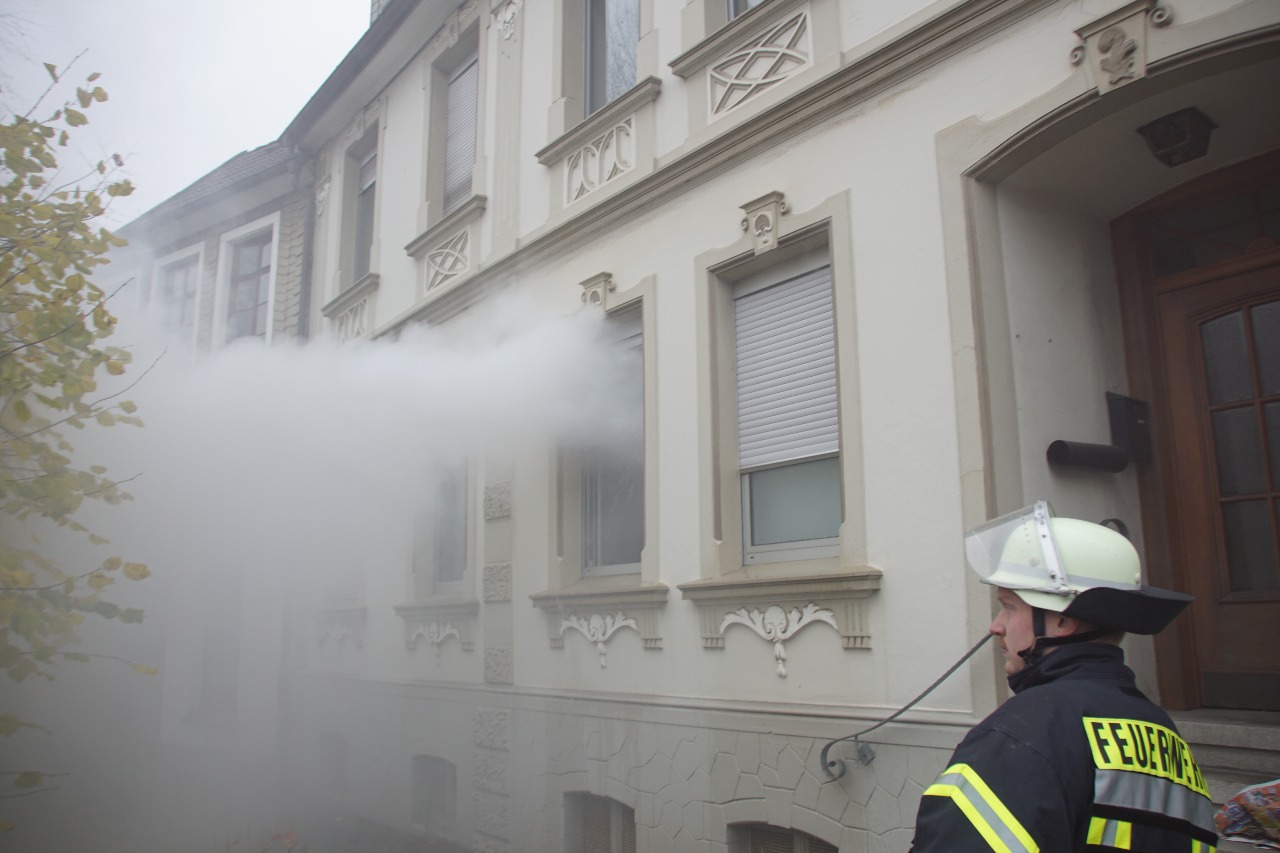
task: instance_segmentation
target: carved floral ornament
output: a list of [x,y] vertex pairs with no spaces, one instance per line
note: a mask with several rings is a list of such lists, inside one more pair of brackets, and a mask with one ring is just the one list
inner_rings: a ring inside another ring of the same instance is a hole
[[366,612],[364,607],[340,607],[323,611],[319,614],[317,645],[322,648],[330,645],[339,650],[345,642],[349,641],[357,648],[363,648],[365,630]]
[[1072,64],[1085,67],[1091,74],[1099,92],[1103,94],[1146,75],[1146,48],[1149,27],[1163,28],[1172,23],[1173,15],[1169,7],[1155,0],[1136,0],[1076,30],[1079,43],[1072,49],[1070,57]]
[[787,658],[784,642],[811,625],[821,622],[839,630],[833,611],[820,607],[814,603],[809,603],[802,608],[796,607],[787,610],[778,605],[773,605],[762,611],[757,608],[743,608],[725,615],[720,624],[721,633],[730,625],[741,625],[750,629],[763,639],[772,642],[776,664],[776,672],[779,678],[787,678],[786,662]]
[[606,668],[606,644],[615,633],[623,628],[630,628],[638,632],[640,631],[636,621],[620,612],[615,614],[591,614],[587,619],[572,613],[562,620],[559,632],[561,636],[570,629],[578,631],[596,646],[601,668]]

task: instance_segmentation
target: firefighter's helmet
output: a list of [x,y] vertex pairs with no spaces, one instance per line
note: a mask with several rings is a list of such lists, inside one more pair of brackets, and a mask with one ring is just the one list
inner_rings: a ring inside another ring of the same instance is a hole
[[1192,601],[1192,596],[1143,584],[1138,553],[1127,537],[1109,527],[1077,519],[1055,517],[1047,502],[1041,502],[987,523],[966,535],[966,558],[983,583],[1010,589],[1030,606],[1056,612],[1106,628],[1142,634],[1159,633]]

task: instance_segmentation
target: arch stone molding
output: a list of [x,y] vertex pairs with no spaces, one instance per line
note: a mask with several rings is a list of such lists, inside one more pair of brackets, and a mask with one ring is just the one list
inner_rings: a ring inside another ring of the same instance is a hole
[[1147,46],[1150,28],[1167,27],[1172,21],[1172,13],[1168,6],[1155,0],[1136,0],[1075,30],[1079,43],[1071,50],[1071,64],[1086,66],[1100,95],[1114,89],[1146,76]]

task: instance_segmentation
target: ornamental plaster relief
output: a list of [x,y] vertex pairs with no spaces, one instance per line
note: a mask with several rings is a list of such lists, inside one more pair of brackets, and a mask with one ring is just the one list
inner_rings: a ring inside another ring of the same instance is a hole
[[487,603],[511,602],[512,598],[512,566],[510,562],[487,564],[483,571],[483,600]]
[[719,627],[721,635],[730,625],[741,625],[750,629],[764,640],[772,643],[778,678],[787,677],[785,641],[811,625],[822,622],[839,631],[834,613],[810,602],[802,608],[795,607],[788,610],[775,604],[762,611],[757,608],[749,609],[745,607],[724,616]]
[[632,170],[635,162],[634,116],[628,116],[594,138],[568,157],[565,164],[566,183],[565,206],[590,194],[609,182]]
[[366,619],[366,607],[333,608],[324,611],[318,615],[317,645],[322,648],[329,646],[340,649],[343,643],[349,641],[357,648],[362,648],[364,643]]
[[339,342],[343,342],[368,337],[368,304],[369,300],[365,298],[360,300],[338,316],[335,322],[336,332]]
[[395,611],[403,622],[406,649],[413,652],[424,639],[434,650],[436,663],[439,664],[443,649],[450,640],[465,653],[474,649],[474,633],[480,604],[473,599],[451,599],[442,597],[396,606]]
[[515,36],[518,17],[523,5],[523,0],[512,0],[494,12],[494,18],[498,25],[502,39],[509,41]]
[[513,648],[509,646],[491,646],[484,649],[484,679],[486,683],[495,684],[514,684]]
[[1091,22],[1075,31],[1079,41],[1070,54],[1072,64],[1085,67],[1101,95],[1112,90],[1146,76],[1146,48],[1150,28],[1161,28],[1170,25],[1173,17],[1169,7],[1155,0],[1136,0],[1115,11]]
[[564,632],[575,629],[595,645],[599,658],[601,668],[606,668],[606,644],[615,633],[623,628],[628,628],[640,632],[635,619],[630,618],[620,612],[615,614],[603,614],[596,613],[584,618],[573,614],[562,620],[559,631],[562,648]]
[[457,43],[460,36],[478,17],[479,0],[467,0],[456,8],[447,21],[433,34],[424,51],[425,56],[428,62],[434,62],[442,54]]
[[411,650],[416,649],[419,641],[425,638],[434,648],[437,665],[441,660],[441,647],[447,639],[452,638],[460,644],[462,644],[461,636],[457,628],[450,623],[432,621],[414,628],[406,640],[407,647]]
[[810,13],[806,8],[739,44],[709,66],[707,74],[709,119],[718,118],[779,85],[812,65],[813,55],[810,32]]
[[469,229],[464,229],[448,239],[426,255],[425,260],[427,266],[425,290],[429,292],[449,282],[466,274],[470,269],[470,236]]
[[484,517],[486,521],[491,521],[510,517],[512,513],[511,498],[511,485],[510,481],[493,482],[485,485],[483,504],[484,510]]

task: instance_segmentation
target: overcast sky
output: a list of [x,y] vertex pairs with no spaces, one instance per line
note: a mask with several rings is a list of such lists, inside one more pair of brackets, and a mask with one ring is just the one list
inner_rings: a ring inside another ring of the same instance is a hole
[[69,76],[77,80],[96,70],[111,99],[90,109],[90,124],[79,131],[82,155],[95,161],[117,152],[125,157],[127,173],[139,190],[112,207],[112,223],[118,227],[172,195],[235,154],[274,140],[368,27],[370,0],[0,0],[0,104],[8,111],[25,108],[48,82],[44,61],[62,68],[81,51],[86,51]]

